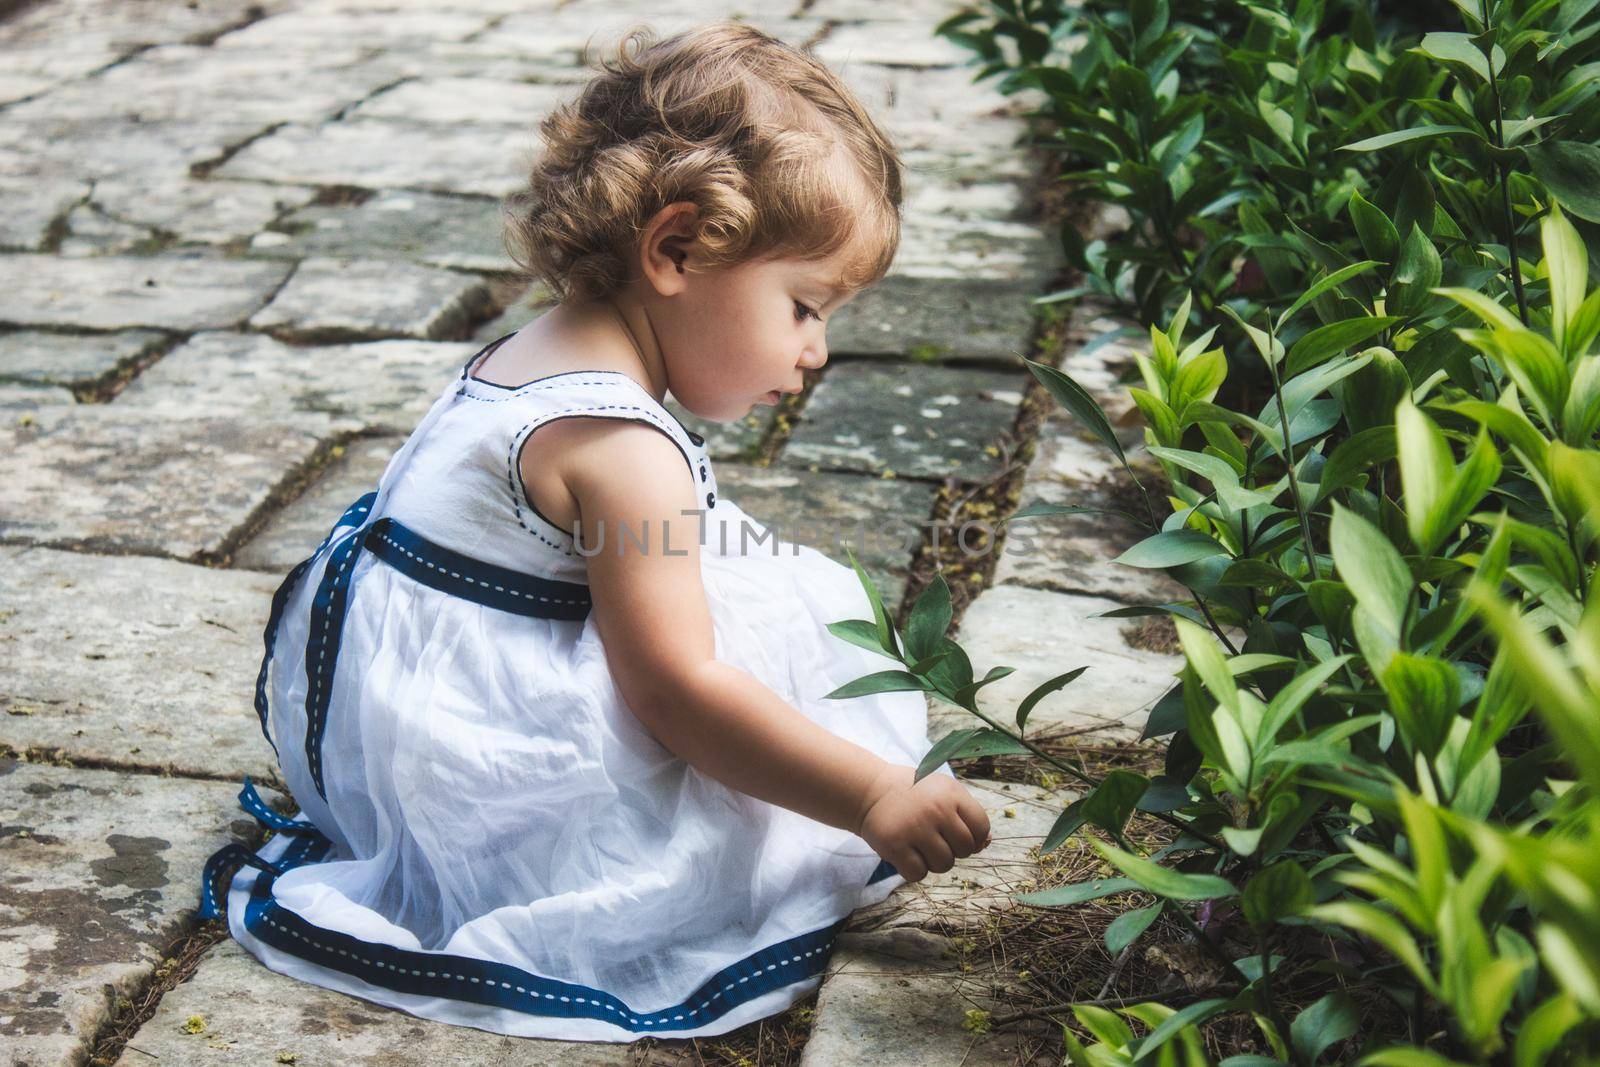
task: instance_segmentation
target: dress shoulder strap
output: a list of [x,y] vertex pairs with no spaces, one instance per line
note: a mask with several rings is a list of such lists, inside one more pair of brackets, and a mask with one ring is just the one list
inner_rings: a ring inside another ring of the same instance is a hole
[[648,424],[670,438],[677,445],[696,485],[699,505],[711,510],[717,503],[717,487],[704,437],[685,426],[634,377],[614,370],[584,370],[557,373],[512,386],[486,382],[471,372],[501,342],[496,342],[468,360],[455,387],[460,401],[482,408],[485,417],[498,426],[493,436],[504,450],[496,465],[503,473],[516,521],[543,543],[570,557],[573,553],[572,535],[537,512],[527,495],[521,475],[524,450],[532,434],[542,425],[562,418],[602,416]]

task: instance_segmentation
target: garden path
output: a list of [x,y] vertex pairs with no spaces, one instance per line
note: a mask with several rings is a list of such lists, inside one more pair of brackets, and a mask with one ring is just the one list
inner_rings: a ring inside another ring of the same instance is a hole
[[[889,598],[906,590],[913,546],[947,477],[962,485],[999,474],[1030,378],[1019,361],[1036,332],[1031,302],[1060,272],[1052,238],[1035,219],[1038,161],[1018,145],[1020,102],[971,83],[965,53],[931,34],[949,4],[800,0],[794,5],[608,0],[0,0],[0,504],[0,1043],[10,1064],[124,1063],[693,1063],[684,1043],[539,1045],[431,1023],[279,977],[226,939],[204,947],[193,974],[169,990],[167,958],[207,930],[194,917],[202,861],[227,840],[259,841],[233,800],[240,776],[277,780],[250,703],[266,610],[277,583],[352,498],[367,490],[448,374],[476,347],[536,315],[547,294],[509,289],[495,202],[519,180],[512,146],[533,147],[533,121],[585,76],[582,48],[644,18],[663,34],[717,16],[737,16],[793,43],[812,43],[884,120],[907,163],[906,234],[892,274],[830,325],[831,362],[802,398],[728,426],[703,425],[728,493],[764,522],[800,510],[822,535],[857,527],[856,551]],[[961,963],[960,934],[1038,872],[1037,847],[1069,793],[969,779],[992,813],[996,845],[852,918],[816,1002],[803,1064],[1003,1064],[1019,1057],[1023,1036],[964,1029],[965,1011],[990,1004],[1006,979]],[[1132,730],[1171,680],[1173,657],[1133,647],[1102,611],[1166,592],[1107,562],[1121,533],[1091,521],[1037,526],[1034,550],[1009,549],[957,634],[978,664],[1020,668],[995,694],[1000,703],[1060,669],[1063,647],[1093,667],[1076,690],[1041,707],[1034,723]],[[1107,493],[1111,469],[1059,413],[1041,425],[1022,502]],[[1118,416],[1129,414],[1114,382],[1128,350],[1089,342],[1116,323],[1080,317],[1064,364]]]

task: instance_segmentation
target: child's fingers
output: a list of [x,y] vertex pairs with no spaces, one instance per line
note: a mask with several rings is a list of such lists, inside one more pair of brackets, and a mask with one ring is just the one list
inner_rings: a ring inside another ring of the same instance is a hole
[[969,856],[979,848],[979,838],[957,813],[949,813],[941,823],[940,831],[956,857]]
[[916,847],[923,858],[929,871],[935,873],[943,873],[948,871],[954,866],[955,855],[949,843],[935,829],[918,842]]
[[957,811],[971,832],[975,841],[983,841],[985,847],[990,836],[990,820],[982,805],[968,792],[957,800]]

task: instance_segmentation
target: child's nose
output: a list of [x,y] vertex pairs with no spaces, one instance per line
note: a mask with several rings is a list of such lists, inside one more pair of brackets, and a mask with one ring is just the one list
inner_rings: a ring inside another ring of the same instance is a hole
[[812,369],[819,369],[826,364],[828,357],[827,347],[825,341],[819,340],[813,345],[809,346],[806,356],[806,360],[802,362],[802,366]]

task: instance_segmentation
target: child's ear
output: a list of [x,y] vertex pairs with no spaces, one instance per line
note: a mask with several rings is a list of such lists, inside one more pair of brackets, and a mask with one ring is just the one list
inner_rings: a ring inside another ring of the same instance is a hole
[[641,245],[641,264],[645,278],[658,293],[665,296],[680,293],[686,284],[686,267],[694,248],[699,209],[691,202],[676,202],[661,209],[646,226]]

